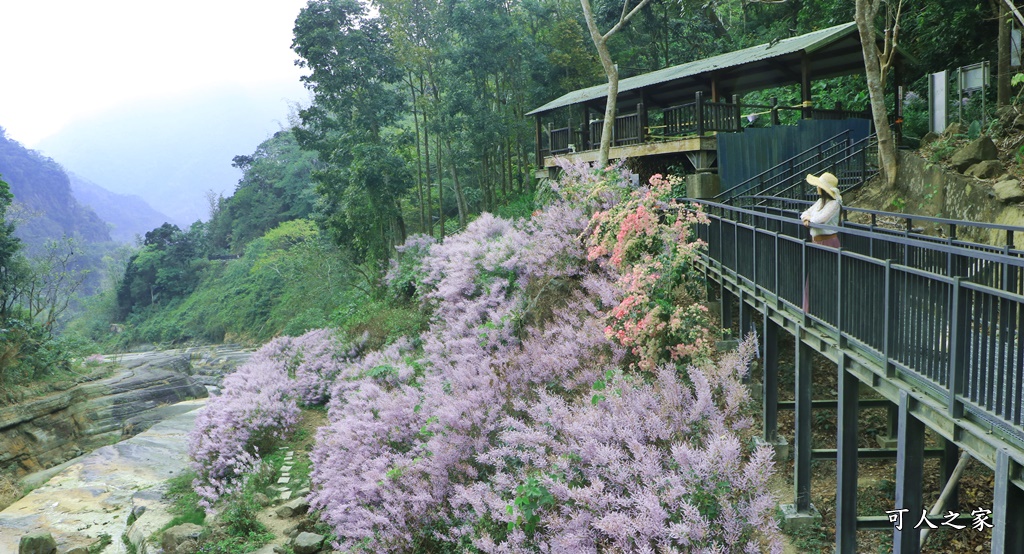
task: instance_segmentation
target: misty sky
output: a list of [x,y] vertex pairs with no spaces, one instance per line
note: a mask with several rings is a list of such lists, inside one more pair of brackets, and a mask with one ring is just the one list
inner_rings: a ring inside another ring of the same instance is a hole
[[250,88],[291,85],[295,100],[305,99],[290,46],[293,21],[306,0],[177,0],[173,2],[150,2],[138,0],[0,0],[0,123],[10,137],[31,148],[72,122],[117,109],[119,105],[148,100],[169,99],[206,89],[235,85]]

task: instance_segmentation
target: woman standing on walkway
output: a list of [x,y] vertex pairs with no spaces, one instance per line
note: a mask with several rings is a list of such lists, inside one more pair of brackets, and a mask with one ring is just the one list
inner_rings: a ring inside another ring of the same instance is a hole
[[[823,225],[838,227],[840,223],[840,216],[842,205],[842,198],[839,190],[837,177],[825,171],[819,178],[809,173],[806,178],[807,182],[817,187],[819,199],[801,214],[800,218],[804,226],[809,228],[813,243],[840,249],[840,242],[837,233],[833,230],[817,227]],[[809,293],[808,280],[805,280],[803,295],[803,309],[806,313],[809,309]]]
[[839,226],[842,199],[838,186],[838,180],[833,174],[826,172],[819,177],[809,174],[806,178],[807,182],[817,187],[819,199],[800,215],[804,227],[809,227],[812,239],[815,243],[838,248],[840,247],[838,236],[834,231],[814,227],[810,225],[826,225],[835,227]]

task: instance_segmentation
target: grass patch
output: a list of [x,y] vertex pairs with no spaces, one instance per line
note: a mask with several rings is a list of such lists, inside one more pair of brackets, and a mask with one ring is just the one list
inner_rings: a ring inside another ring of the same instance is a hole
[[169,480],[169,486],[165,496],[173,502],[168,511],[175,516],[159,531],[161,532],[172,527],[186,523],[201,525],[205,523],[205,511],[199,505],[200,497],[192,488],[192,483],[196,476],[195,472],[189,470]]
[[104,533],[99,535],[99,541],[89,546],[87,550],[88,554],[99,554],[103,552],[103,550],[113,542],[111,535]]
[[17,481],[8,475],[0,474],[0,510],[4,509],[23,497],[24,493],[23,489],[18,485]]

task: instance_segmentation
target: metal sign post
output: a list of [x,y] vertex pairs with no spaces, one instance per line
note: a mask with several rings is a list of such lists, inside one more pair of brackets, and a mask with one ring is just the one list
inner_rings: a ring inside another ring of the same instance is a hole
[[985,61],[958,68],[958,108],[959,118],[962,123],[963,118],[962,114],[963,108],[963,94],[976,91],[981,90],[982,105],[981,124],[985,126],[985,90],[988,86],[990,79],[989,61]]

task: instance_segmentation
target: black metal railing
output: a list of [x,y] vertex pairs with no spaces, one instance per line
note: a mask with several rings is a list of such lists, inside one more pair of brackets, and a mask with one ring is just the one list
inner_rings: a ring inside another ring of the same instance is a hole
[[805,182],[808,173],[819,174],[827,170],[837,177],[840,190],[845,192],[861,185],[877,174],[877,166],[871,162],[871,152],[877,146],[873,135],[854,142],[834,142],[826,141],[776,166],[765,172],[718,195],[715,200],[728,202],[736,206],[749,207],[756,205],[769,204],[777,199],[812,199],[816,192]]
[[[872,231],[845,227],[827,229],[839,232],[843,248],[830,248],[804,240],[799,222],[779,215],[699,201],[706,209],[710,223],[696,226],[697,236],[709,244],[704,256],[707,270],[731,275],[754,295],[777,299],[766,304],[802,314],[841,337],[847,346],[923,389],[957,418],[969,413],[1023,441],[1022,392],[1024,388],[1024,297],[1021,293],[1020,276],[1024,271],[1024,257],[904,237],[872,236]],[[882,256],[865,255],[847,246],[874,242]],[[893,253],[905,255],[902,259],[888,257]]]

